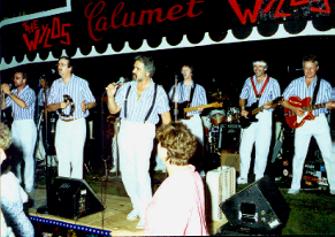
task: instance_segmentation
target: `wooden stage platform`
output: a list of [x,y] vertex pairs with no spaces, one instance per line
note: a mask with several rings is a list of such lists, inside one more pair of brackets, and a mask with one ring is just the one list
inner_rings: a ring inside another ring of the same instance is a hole
[[[69,223],[76,225],[85,226],[95,228],[102,230],[106,230],[111,231],[111,236],[139,236],[143,235],[143,230],[137,230],[136,227],[138,221],[130,221],[126,220],[126,216],[131,210],[131,206],[130,199],[125,196],[120,196],[109,194],[104,194],[103,197],[100,193],[96,193],[96,194],[105,206],[105,210],[100,212],[85,216],[82,217],[77,220],[69,219],[58,216],[51,215],[47,214],[42,214],[37,212],[37,208],[43,206],[46,202],[46,192],[44,187],[39,187],[32,193],[32,197],[34,200],[34,207],[29,209],[29,215],[33,218],[40,218],[57,221]],[[209,222],[208,226],[210,234],[215,234],[217,230],[222,224],[226,223],[226,219],[221,222]]]

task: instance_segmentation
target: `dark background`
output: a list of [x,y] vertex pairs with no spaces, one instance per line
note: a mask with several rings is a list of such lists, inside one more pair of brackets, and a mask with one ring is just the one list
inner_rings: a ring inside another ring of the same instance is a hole
[[[179,49],[160,50],[149,52],[107,56],[79,59],[74,59],[74,73],[79,76],[89,81],[93,94],[98,98],[102,95],[106,86],[111,82],[116,81],[122,76],[129,80],[131,77],[131,73],[135,56],[141,54],[153,57],[156,67],[156,72],[154,76],[154,81],[164,86],[167,92],[174,83],[175,74],[181,81],[182,79],[180,72],[181,67],[185,62],[194,66],[194,80],[198,83],[203,85],[207,91],[208,100],[211,101],[211,93],[219,89],[223,94],[229,98],[227,106],[237,106],[239,94],[245,79],[253,75],[252,62],[258,59],[263,59],[267,61],[269,66],[268,70],[268,74],[278,80],[283,91],[290,81],[294,78],[303,75],[302,66],[302,57],[308,54],[315,54],[319,57],[320,65],[319,75],[325,78],[335,87],[335,62],[334,58],[335,46],[335,36],[324,37],[316,36],[257,41],[196,47]],[[54,79],[59,77],[55,66],[57,61],[44,63],[36,63],[17,67],[26,71],[29,77],[29,83],[32,88],[38,89],[38,79],[41,74],[47,74],[50,79]],[[10,82],[16,68],[5,70],[1,72],[1,78],[3,82]]]

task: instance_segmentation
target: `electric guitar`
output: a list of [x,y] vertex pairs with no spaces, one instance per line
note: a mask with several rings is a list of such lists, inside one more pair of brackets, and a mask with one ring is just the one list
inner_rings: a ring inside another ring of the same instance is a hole
[[256,115],[264,110],[266,105],[270,104],[272,109],[273,108],[274,108],[282,103],[283,97],[279,97],[274,100],[266,103],[263,105],[259,107],[258,108],[257,102],[254,103],[250,106],[245,108],[246,111],[248,111],[248,113],[247,117],[243,116],[239,116],[239,121],[242,128],[246,128],[250,126],[252,122],[257,122],[258,120],[256,117]]
[[212,108],[221,108],[223,107],[223,103],[221,102],[215,102],[207,104],[192,107],[188,107],[190,106],[190,102],[189,101],[185,101],[185,102],[177,104],[177,114],[178,112],[177,118],[180,119],[188,119],[187,113],[190,112],[195,111],[199,109]]
[[[326,108],[327,103],[323,103],[312,105],[311,104],[311,97],[307,97],[303,99],[297,96],[291,96],[288,100],[289,104],[294,105],[292,106],[298,107],[304,110],[305,112],[301,117],[296,114],[291,110],[287,108],[284,108],[284,114],[285,120],[287,124],[290,128],[297,128],[303,126],[306,120],[313,120],[315,117],[312,112],[313,110],[322,108]],[[331,101],[331,109],[335,108],[335,101]]]

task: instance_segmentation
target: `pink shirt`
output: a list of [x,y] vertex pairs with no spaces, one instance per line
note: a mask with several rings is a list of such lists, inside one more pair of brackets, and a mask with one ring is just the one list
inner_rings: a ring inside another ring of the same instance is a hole
[[155,193],[147,209],[145,223],[145,235],[208,235],[205,217],[205,204],[204,187],[203,182],[199,174],[195,170],[194,166],[188,165],[185,169],[179,170],[167,178],[163,182]]

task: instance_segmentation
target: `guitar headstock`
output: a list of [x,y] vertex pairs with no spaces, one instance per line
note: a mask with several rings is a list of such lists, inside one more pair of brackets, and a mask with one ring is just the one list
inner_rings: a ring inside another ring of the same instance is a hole
[[217,108],[222,108],[223,106],[223,102],[214,102],[210,105],[213,105],[210,107]]
[[279,96],[281,97],[277,97],[274,101],[273,99],[273,104],[280,105],[281,105],[284,99],[283,96]]
[[326,108],[329,109],[335,109],[335,101],[330,101],[326,103]]

